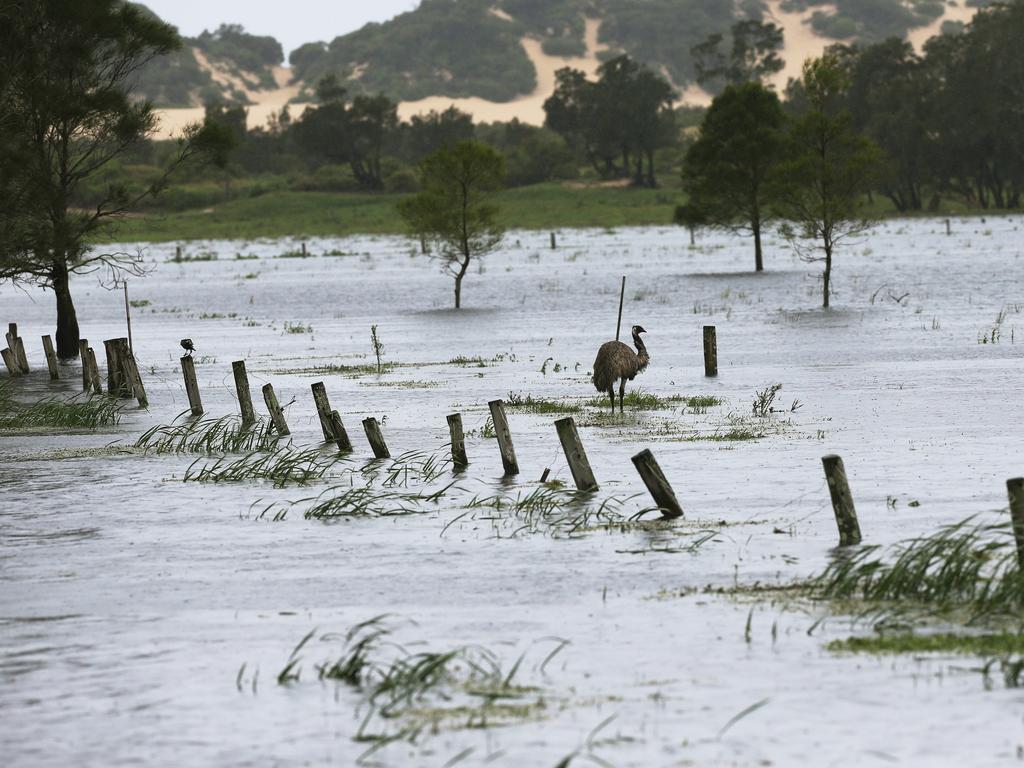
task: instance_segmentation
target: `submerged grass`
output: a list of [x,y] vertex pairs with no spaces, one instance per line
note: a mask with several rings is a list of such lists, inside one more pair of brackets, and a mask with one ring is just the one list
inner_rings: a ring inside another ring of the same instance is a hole
[[273,449],[276,439],[271,433],[271,424],[263,418],[252,424],[243,424],[239,416],[228,416],[217,419],[198,420],[174,425],[158,425],[145,432],[135,443],[135,447],[154,453],[228,453],[268,451]]
[[[724,401],[716,396],[706,395],[699,395],[695,396],[679,395],[661,396],[646,392],[641,389],[634,389],[625,393],[622,406],[627,409],[640,410],[665,410],[677,407],[684,406],[695,412],[704,413],[708,408],[721,405]],[[609,408],[610,400],[605,396],[595,396],[586,401],[586,405],[596,408]]]
[[530,393],[524,394],[509,391],[505,404],[509,408],[542,415],[553,414],[578,414],[582,409],[581,404],[548,399],[534,398]]
[[992,656],[1015,653],[1024,654],[1024,634],[1007,632],[995,634],[975,634],[971,635],[956,633],[916,634],[907,633],[885,634],[869,637],[852,637],[830,642],[827,646],[828,650],[835,652],[863,653],[876,655],[934,653]]
[[1024,613],[1024,574],[1019,566],[1011,523],[1007,520],[987,521],[973,517],[942,527],[937,533],[899,543],[887,555],[877,546],[867,546],[841,556],[811,583],[815,594],[820,599],[862,602],[862,615],[882,620],[914,612],[930,614],[962,616],[968,624],[1007,619],[1020,619]]
[[14,400],[7,385],[0,385],[0,430],[11,430],[45,428],[75,428],[94,429],[119,423],[124,407],[113,398],[80,396],[67,399],[49,397],[33,403],[23,404]]
[[596,529],[625,524],[630,520],[619,512],[632,497],[611,496],[599,501],[591,494],[547,485],[513,496],[501,494],[484,497],[474,497],[466,505],[466,512],[449,522],[445,529],[462,520],[490,520],[498,537],[513,537],[525,534],[546,533],[554,537],[569,537],[581,535]]
[[267,452],[253,452],[236,459],[221,457],[210,463],[200,457],[185,470],[184,481],[213,482],[238,482],[252,480],[269,480],[277,487],[307,484],[323,478],[332,467],[344,458],[337,456],[324,455],[318,447],[299,451],[286,446]]

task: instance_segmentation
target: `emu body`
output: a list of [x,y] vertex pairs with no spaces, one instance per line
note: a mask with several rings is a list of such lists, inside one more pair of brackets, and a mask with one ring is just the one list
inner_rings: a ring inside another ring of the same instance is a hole
[[598,391],[609,395],[613,413],[615,404],[614,384],[619,382],[619,399],[620,413],[623,412],[624,393],[626,382],[632,380],[647,368],[650,359],[640,334],[647,332],[640,326],[632,326],[632,336],[636,351],[624,343],[617,341],[609,341],[600,346],[593,368],[593,383]]

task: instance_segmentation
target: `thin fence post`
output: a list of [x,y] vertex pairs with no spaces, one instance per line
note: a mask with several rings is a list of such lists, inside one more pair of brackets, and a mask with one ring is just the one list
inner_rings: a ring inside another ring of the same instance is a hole
[[705,369],[705,375],[708,377],[714,377],[718,375],[718,362],[717,349],[716,326],[704,326],[703,331],[703,345]]
[[949,218],[945,219],[945,224],[946,234],[947,236],[951,235],[951,222]]
[[452,462],[455,467],[465,467],[469,464],[465,446],[464,434],[461,413],[455,413],[447,416],[447,422],[450,430]]
[[557,246],[556,236],[555,232],[550,232],[550,246],[551,250],[556,250]]
[[592,491],[597,489],[598,485],[594,476],[572,416],[555,421],[555,426],[575,483],[578,490],[583,491]]
[[92,378],[89,357],[89,347],[87,339],[80,339],[79,344],[79,348],[82,366],[82,383],[84,392],[90,391],[92,384]]
[[671,519],[683,516],[683,511],[675,495],[673,490],[652,453],[649,449],[645,449],[632,457],[632,461],[640,476],[658,507],[662,511],[663,517]]
[[325,386],[323,382],[316,382],[311,385],[312,394],[322,430],[324,441],[331,441],[335,439],[335,435],[332,428],[331,417],[331,409]]
[[488,403],[501,455],[503,467],[506,475],[519,475],[519,468],[504,408],[503,401],[499,399]]
[[383,459],[390,458],[390,454],[381,431],[379,423],[375,417],[369,417],[363,420],[363,427],[372,450],[376,459]]
[[256,421],[255,413],[252,401],[250,388],[245,361],[234,361],[232,364],[232,369],[241,416],[243,426],[251,424]]
[[95,350],[91,347],[87,349],[89,364],[89,374],[92,384],[93,390],[95,394],[103,394],[103,385],[98,366]]
[[51,336],[45,334],[42,338],[42,343],[51,381],[59,379],[58,362]]
[[272,385],[273,384],[267,383],[262,388],[263,397],[273,424],[280,436],[285,436],[291,434],[284,416],[283,410],[280,406]]
[[837,455],[831,454],[821,457],[831,498],[840,538],[839,546],[857,545],[861,543],[862,537],[842,458]]
[[203,414],[204,410],[202,404],[193,359],[190,355],[186,355],[180,358],[180,362],[187,394],[192,415],[197,417]]
[[335,409],[330,412],[331,426],[335,441],[340,451],[347,452],[352,451],[353,447],[349,437],[339,414]]
[[305,242],[303,241],[301,244],[301,254],[303,258],[307,257],[307,247]]
[[133,355],[133,346],[131,320],[130,308],[130,304],[128,296],[128,291],[127,280],[125,280],[123,284],[126,319],[128,347]]
[[1012,525],[1020,568],[1024,569],[1024,478],[1015,478],[1007,480],[1007,486]]

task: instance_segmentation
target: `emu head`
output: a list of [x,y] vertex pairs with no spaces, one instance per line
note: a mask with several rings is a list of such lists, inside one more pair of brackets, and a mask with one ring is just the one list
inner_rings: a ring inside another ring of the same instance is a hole
[[646,333],[646,331],[643,327],[635,324],[632,328],[632,335],[636,336],[642,333]]

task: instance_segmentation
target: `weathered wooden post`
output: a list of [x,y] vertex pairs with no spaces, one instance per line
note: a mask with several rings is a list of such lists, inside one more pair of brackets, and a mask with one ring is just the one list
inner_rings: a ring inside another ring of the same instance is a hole
[[50,379],[55,380],[59,379],[58,362],[51,336],[45,334],[42,338],[42,342],[47,363]]
[[[133,396],[137,399],[139,406],[144,408],[148,407],[148,400],[137,364],[127,339],[118,339],[118,358],[121,366],[122,384],[123,389],[122,396]],[[123,391],[127,388],[127,394]]]
[[830,454],[823,457],[822,461],[829,489],[840,538],[839,546],[844,546],[860,544],[862,540],[861,533],[846,475],[844,465],[841,456]]
[[947,236],[951,235],[951,222],[949,218],[945,219],[945,224],[946,234]]
[[186,355],[180,358],[180,362],[187,394],[192,415],[198,417],[204,413],[204,409],[202,405],[193,359],[190,355]]
[[718,373],[716,326],[704,326],[703,331],[703,346],[705,370],[706,377],[716,377]]
[[1019,566],[1024,570],[1024,478],[1014,478],[1007,480],[1007,486],[1012,526],[1015,539]]
[[5,338],[7,343],[7,347],[13,351],[15,351],[17,335],[17,323],[9,323],[8,330],[5,335]]
[[336,410],[332,410],[330,414],[330,420],[334,439],[340,451],[346,452],[350,452],[353,448],[349,437],[339,414]]
[[670,485],[649,448],[644,450],[632,457],[632,461],[652,497],[665,518],[677,518],[683,516],[683,511]]
[[89,392],[92,386],[92,378],[89,357],[89,347],[87,339],[80,339],[79,344],[80,355],[82,366],[82,376],[83,392]]
[[28,374],[30,370],[23,341],[19,335],[16,323],[10,323],[8,328],[7,339],[8,347],[14,355],[15,362],[21,373]]
[[542,484],[547,482],[550,475],[551,471],[550,467],[546,467],[543,471],[539,481]]
[[177,244],[175,254],[175,259],[178,263],[182,261],[182,246]]
[[556,236],[555,232],[550,232],[550,246],[551,250],[556,250],[557,246],[556,240]]
[[519,475],[519,468],[504,408],[503,401],[499,399],[488,403],[501,455],[503,465],[506,475]]
[[429,253],[427,241],[425,236],[421,234],[420,239],[421,253],[425,255]]
[[307,247],[305,242],[304,240],[301,244],[301,254],[303,258],[306,258],[308,254],[307,253]]
[[242,424],[244,426],[254,423],[256,419],[255,413],[251,397],[250,387],[246,369],[246,365],[244,361],[234,361],[232,364],[233,375],[241,414]]
[[312,394],[322,430],[324,441],[331,441],[335,439],[331,419],[331,409],[325,386],[323,382],[316,382],[311,385]]
[[268,383],[262,387],[263,397],[273,424],[280,436],[285,436],[291,434],[284,416],[283,410],[280,406],[272,385]]
[[8,347],[0,350],[0,354],[11,376],[20,376],[23,372],[17,360],[16,354]]
[[572,417],[566,417],[556,421],[555,426],[575,483],[578,490],[583,491],[592,491],[597,489],[598,485],[594,476]]
[[390,458],[390,454],[387,447],[378,422],[375,417],[369,417],[363,420],[363,427],[372,450],[376,459],[383,459]]
[[469,464],[466,452],[462,418],[460,413],[455,413],[447,416],[447,421],[450,433],[452,461],[455,467],[465,467]]
[[103,341],[105,350],[107,374],[107,393],[112,396],[118,397],[121,389],[121,372],[117,354],[118,350],[116,339],[109,339]]
[[89,370],[89,374],[92,384],[93,390],[95,394],[103,394],[103,384],[100,375],[96,355],[93,348],[89,346],[88,350]]

